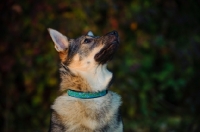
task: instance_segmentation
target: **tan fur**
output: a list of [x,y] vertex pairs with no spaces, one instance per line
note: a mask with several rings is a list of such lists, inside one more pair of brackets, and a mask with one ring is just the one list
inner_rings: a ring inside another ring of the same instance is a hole
[[[86,72],[86,74],[90,74],[89,73],[88,71],[92,71],[93,69],[95,70],[94,67],[98,67],[98,66],[95,61],[94,63],[93,57],[102,47],[102,45],[100,45],[100,46],[94,49],[93,50],[86,58],[83,58],[80,62],[80,56],[77,54],[74,56],[72,61],[69,65],[70,70],[74,72],[72,73],[77,75],[73,76],[66,76],[64,75],[61,77],[62,79],[60,90],[61,92],[66,90],[70,88],[71,89],[76,91],[80,91],[87,92],[96,91],[90,87],[92,86],[88,83],[88,80],[84,79],[83,78],[80,74]],[[95,74],[91,75],[93,76],[92,79],[94,79]],[[60,56],[61,61],[63,58],[63,56]],[[63,70],[64,72],[64,69],[63,68],[59,69],[62,71]],[[104,82],[105,84],[109,82]],[[106,80],[108,80],[108,81],[112,78]],[[93,71],[95,72],[97,71]]]
[[[82,100],[71,97],[70,97],[66,94],[59,97],[56,100],[52,106],[52,110],[53,108],[57,113],[63,115],[60,117],[62,121],[66,126],[70,126],[71,130],[67,130],[70,132],[74,132],[74,129],[79,128],[80,128],[80,131],[78,129],[77,132],[80,132],[90,132],[94,132],[90,130],[92,130],[96,128],[98,128],[98,126],[102,126],[109,122],[112,122],[113,117],[113,113],[117,113],[118,108],[121,103],[120,97],[116,94],[110,91],[109,92],[106,96],[94,99]],[[102,116],[98,116],[100,112],[98,111],[101,110],[107,112],[102,114],[106,114],[101,117]],[[110,108],[112,109],[107,110],[107,106],[114,106]],[[122,131],[122,127],[120,127],[120,131]],[[115,130],[114,127],[113,130]]]
[[77,76],[62,76],[62,82],[60,87],[60,91],[62,92],[68,90],[70,88],[71,90],[80,91],[86,92],[91,91],[91,89],[90,85],[86,82],[87,81],[83,79],[80,75],[75,75]]
[[59,52],[59,57],[62,63],[63,62],[66,60],[67,56],[67,55],[66,51],[62,51],[64,52]]
[[[77,54],[74,57],[72,63],[69,64],[69,68],[77,71],[87,71],[93,69],[95,69],[93,68],[98,66],[98,65],[94,60],[94,55],[98,52],[100,51],[103,46],[102,44],[92,50],[87,57],[82,58],[80,62],[80,60],[81,56]],[[80,47],[85,49],[83,51],[89,50],[89,49],[85,47]]]

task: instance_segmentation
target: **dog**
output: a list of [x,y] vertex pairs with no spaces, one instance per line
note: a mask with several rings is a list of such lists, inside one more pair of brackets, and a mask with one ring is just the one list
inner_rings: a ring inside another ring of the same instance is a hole
[[119,37],[117,32],[115,31],[110,32],[100,37],[95,35],[90,31],[85,35],[83,35],[75,39],[70,39],[65,36],[61,33],[53,29],[49,28],[48,30],[53,41],[56,49],[59,55],[61,61],[60,74],[61,78],[60,89],[61,95],[56,98],[51,108],[52,111],[49,131],[52,132],[123,132],[123,125],[121,117],[119,108],[121,104],[121,97],[117,94],[113,92],[108,90],[112,80],[113,76],[111,72],[107,68],[107,63],[112,59],[115,52],[119,45]]

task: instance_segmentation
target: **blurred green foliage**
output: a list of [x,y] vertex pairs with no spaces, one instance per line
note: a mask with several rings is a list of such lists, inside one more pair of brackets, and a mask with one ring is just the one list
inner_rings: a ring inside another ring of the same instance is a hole
[[98,36],[113,30],[117,30],[120,34],[121,44],[119,49],[114,59],[109,65],[110,70],[115,74],[115,80],[111,89],[121,95],[123,100],[122,111],[125,132],[200,132],[200,126],[200,65],[200,4],[199,0],[188,1],[176,0],[136,0],[132,1],[128,0],[123,1],[115,0],[88,0],[84,1],[72,0],[61,1],[51,0],[48,1],[30,0],[25,1],[3,0],[0,3],[0,40],[0,71],[0,94],[1,98],[0,103],[0,131],[7,132],[40,132],[48,130],[50,115],[50,106],[55,98],[58,90],[60,81],[58,72],[59,62],[58,56],[47,31],[48,27],[54,28],[71,38],[77,37],[91,30]]

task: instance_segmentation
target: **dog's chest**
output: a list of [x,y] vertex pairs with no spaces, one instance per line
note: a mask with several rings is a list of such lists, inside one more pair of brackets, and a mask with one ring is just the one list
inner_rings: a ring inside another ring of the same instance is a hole
[[119,123],[117,120],[117,118],[119,107],[121,103],[120,97],[116,94],[112,92],[109,92],[106,96],[94,99],[88,99],[82,100],[67,96],[61,96],[57,98],[54,104],[53,106],[52,104],[52,109],[58,114],[60,119],[62,123],[67,129],[69,131],[74,131],[80,129],[84,129],[87,131],[91,130],[92,131],[100,129],[103,127],[107,126],[109,124],[115,124]]

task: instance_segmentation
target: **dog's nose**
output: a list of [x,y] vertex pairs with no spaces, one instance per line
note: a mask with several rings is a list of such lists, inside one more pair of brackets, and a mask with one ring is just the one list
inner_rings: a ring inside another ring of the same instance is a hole
[[112,35],[116,35],[114,36],[118,37],[118,32],[117,31],[113,31],[107,34]]

